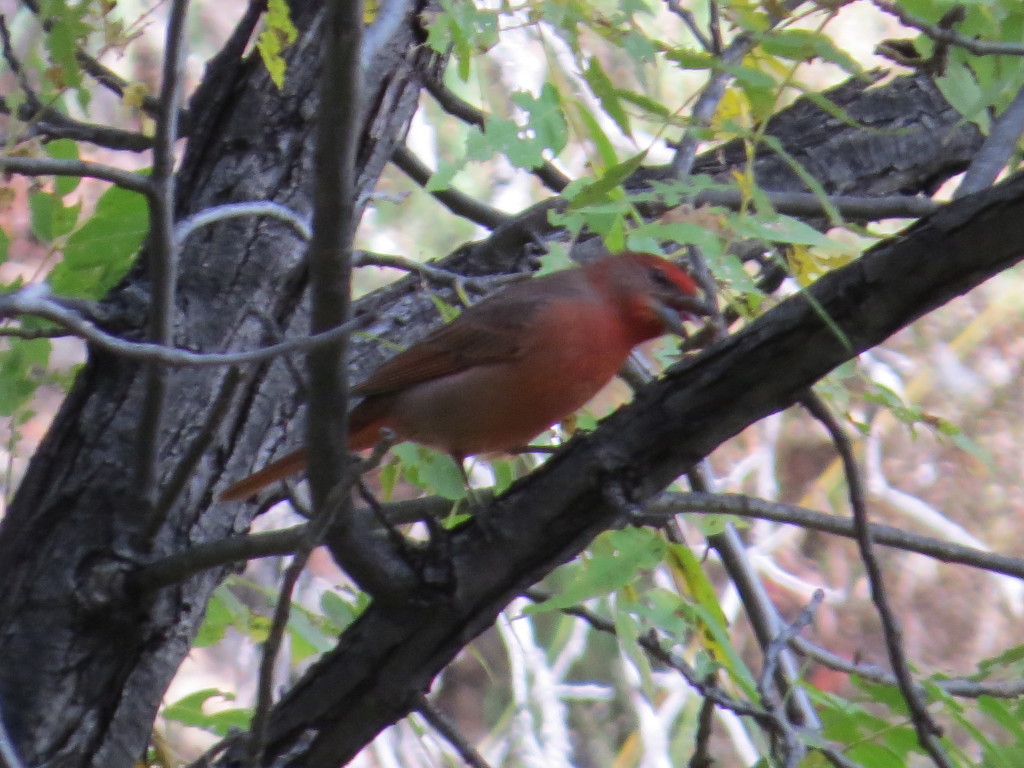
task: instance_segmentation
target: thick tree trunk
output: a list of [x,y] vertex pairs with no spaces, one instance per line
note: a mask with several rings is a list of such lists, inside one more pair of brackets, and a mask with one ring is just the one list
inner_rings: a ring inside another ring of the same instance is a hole
[[[0,560],[4,565],[4,587],[0,596],[0,705],[24,760],[30,765],[129,767],[142,755],[164,690],[187,652],[209,596],[223,574],[213,571],[155,595],[122,595],[119,586],[138,534],[146,527],[133,486],[134,455],[144,378],[137,363],[93,352],[33,462],[1,529]],[[259,62],[220,61],[191,105],[193,137],[184,162],[178,212],[182,216],[230,201],[275,200],[308,217],[311,207],[312,118],[317,108],[322,4],[311,1],[290,3],[301,36],[290,52],[285,89],[278,91]],[[303,243],[283,224],[269,220],[237,219],[191,236],[182,253],[176,342],[190,349],[210,351],[259,347],[300,310],[304,290]],[[429,62],[417,16],[420,3],[386,0],[367,42],[369,59],[366,129],[359,155],[359,202],[364,203],[415,109],[419,87],[415,77]],[[186,479],[152,550],[159,555],[245,529],[253,510],[245,505],[211,505],[212,491],[227,458],[223,440]],[[160,441],[160,476],[164,484],[202,433],[217,392],[232,386],[224,370],[180,369],[172,373],[169,406]],[[145,321],[149,291],[144,268],[139,268],[106,300],[118,333],[139,338]],[[253,389],[235,385],[229,394],[225,440],[252,405]],[[290,386],[272,396],[286,401]]]

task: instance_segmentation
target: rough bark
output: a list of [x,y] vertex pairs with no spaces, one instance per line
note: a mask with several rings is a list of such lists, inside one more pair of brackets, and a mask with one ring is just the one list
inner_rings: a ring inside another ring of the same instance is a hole
[[[135,557],[135,537],[146,521],[140,520],[129,471],[142,392],[139,367],[129,362],[93,353],[39,451],[0,530],[0,560],[5,566],[5,587],[0,602],[0,704],[27,763],[51,766],[128,766],[142,752],[163,691],[185,653],[221,572],[213,571],[153,595],[122,594],[120,586]],[[429,607],[376,608],[344,636],[337,650],[319,668],[324,680],[303,683],[276,711],[270,758],[295,747],[295,765],[336,765],[384,725],[407,712],[412,692],[422,689],[457,649],[485,627],[507,598],[584,545],[612,516],[596,501],[594,521],[572,514],[597,491],[566,474],[564,458],[501,504],[501,510],[520,504],[553,513],[550,542],[538,552],[529,548],[533,534],[512,541],[506,553],[525,558],[467,592],[467,573],[494,571],[494,555],[510,541],[483,542],[471,526],[453,539],[458,592]],[[198,118],[182,172],[180,216],[233,200],[272,199],[308,214],[312,116],[315,111],[318,4],[292,3],[302,37],[291,53],[286,89],[278,93],[259,65],[226,63],[200,93],[192,112]],[[860,192],[924,191],[964,166],[979,140],[924,79],[906,79],[866,91],[852,87],[834,96],[866,130],[804,105],[789,111],[773,129],[790,150],[821,151],[815,169],[827,191]],[[151,555],[179,551],[247,528],[253,509],[244,505],[212,505],[213,490],[294,441],[298,386],[292,361],[280,360],[231,385],[223,372],[179,370],[173,374],[169,422],[161,438],[161,477],[166,481],[205,427],[214,396],[229,386],[227,414],[210,450],[177,495]],[[193,236],[182,255],[177,342],[190,349],[214,351],[256,347],[279,333],[305,332],[303,244],[280,222],[245,220],[213,227]],[[411,13],[405,13],[373,57],[367,133],[360,151],[360,202],[364,201],[416,104],[415,72],[428,64]],[[539,240],[555,236],[546,220],[547,202],[525,212],[486,240],[458,250],[445,265],[468,275],[526,269]],[[376,316],[369,334],[406,344],[438,318],[414,281],[404,281],[364,301],[361,309]],[[118,333],[137,337],[144,326],[148,295],[144,263],[107,300]],[[757,163],[758,178],[770,189],[795,189],[779,158],[765,155]],[[378,363],[383,353],[376,345],[361,340],[353,352],[355,378]],[[709,425],[683,457],[692,460],[726,432]],[[660,458],[655,479],[635,482],[641,495],[656,487],[681,458]],[[704,161],[703,170],[722,171],[741,160],[726,150]],[[604,437],[586,443],[618,456],[635,448],[629,441],[612,450]],[[747,407],[723,422],[732,428],[756,413]],[[588,453],[576,449],[573,461],[589,471]],[[784,405],[782,395],[760,407]]]
[[[210,594],[223,575],[213,571],[155,595],[121,595],[119,577],[136,553],[136,536],[144,526],[130,474],[144,380],[136,363],[92,353],[33,462],[3,523],[0,551],[6,578],[0,601],[0,698],[7,723],[28,765],[129,767],[143,753],[163,692],[187,651]],[[228,202],[273,199],[307,216],[311,208],[310,170],[320,51],[320,3],[311,1],[290,4],[302,36],[290,51],[285,89],[278,92],[259,62],[222,62],[190,105],[196,121],[181,176],[178,216]],[[193,235],[182,252],[176,342],[195,351],[249,348],[265,343],[273,328],[288,324],[299,306],[304,284],[303,245],[284,225],[254,220],[236,220]],[[364,203],[415,109],[419,87],[414,73],[428,65],[413,2],[395,0],[382,4],[378,43],[369,66],[365,139],[360,148],[358,201]],[[219,449],[208,456],[183,487],[151,552],[157,555],[245,529],[253,510],[242,505],[211,506],[211,485],[223,469],[224,453]],[[160,476],[165,483],[203,429],[215,394],[229,384],[225,371],[179,370],[172,374],[167,423],[161,437]],[[148,291],[144,257],[140,266],[106,301],[116,332],[138,339],[145,324]],[[237,386],[228,413],[246,412],[252,391]]]

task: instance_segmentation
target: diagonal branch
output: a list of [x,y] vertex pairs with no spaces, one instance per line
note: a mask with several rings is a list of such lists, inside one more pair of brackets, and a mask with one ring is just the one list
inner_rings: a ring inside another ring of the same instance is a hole
[[[795,403],[819,377],[918,318],[1024,258],[1024,176],[1018,176],[994,189],[956,202],[867,252],[861,259],[820,279],[808,292],[817,308],[802,294],[790,298],[741,331],[675,368],[640,393],[634,403],[605,420],[597,431],[576,441],[486,509],[487,531],[471,521],[450,533],[455,591],[411,604],[374,603],[277,707],[268,736],[268,755],[283,754],[303,743],[304,764],[310,768],[333,766],[348,759],[383,727],[410,712],[417,696],[472,636],[482,631],[514,596],[587,545],[593,537],[621,519],[604,489],[614,482],[632,502],[641,502],[660,492],[684,470],[751,423]],[[354,710],[364,714],[358,719],[341,716]],[[833,320],[831,327],[821,319],[821,309]]]
[[952,764],[938,740],[942,733],[941,729],[928,712],[924,700],[914,682],[903,644],[901,627],[889,600],[879,562],[874,552],[862,477],[853,452],[852,443],[840,424],[822,400],[812,392],[807,392],[800,403],[825,427],[840,455],[846,477],[858,546],[868,579],[872,598],[882,624],[888,656],[898,682],[898,686],[910,712],[920,744],[939,768],[952,768]]
[[[494,229],[510,220],[510,216],[464,193],[452,188],[432,192],[433,196],[453,213],[476,223],[490,230]],[[426,186],[432,174],[431,170],[403,144],[398,144],[395,149],[391,158],[393,163],[411,179],[422,187]]]

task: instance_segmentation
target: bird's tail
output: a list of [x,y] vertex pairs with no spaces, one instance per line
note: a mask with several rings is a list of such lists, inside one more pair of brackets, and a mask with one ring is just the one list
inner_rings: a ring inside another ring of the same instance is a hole
[[[296,450],[273,462],[267,466],[235,483],[219,494],[218,501],[235,501],[248,499],[267,486],[305,469],[307,465],[307,453],[304,447]],[[358,451],[373,447],[381,439],[381,430],[385,425],[385,418],[390,404],[386,398],[369,398],[362,401],[350,414],[349,435],[349,450]]]
[[218,497],[218,501],[231,501],[244,500],[254,495],[264,487],[305,469],[307,462],[307,455],[305,447],[296,450],[277,460],[260,470],[235,483],[222,492]]

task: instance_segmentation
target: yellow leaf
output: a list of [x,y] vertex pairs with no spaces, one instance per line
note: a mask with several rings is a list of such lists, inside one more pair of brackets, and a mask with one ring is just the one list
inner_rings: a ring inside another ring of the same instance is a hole
[[745,128],[753,128],[753,123],[749,101],[742,91],[734,88],[726,91],[712,120],[712,127],[721,130],[728,124]]
[[125,88],[122,96],[122,100],[125,105],[131,108],[137,109],[141,108],[145,99],[149,94],[149,90],[146,85],[140,82],[131,82]]

